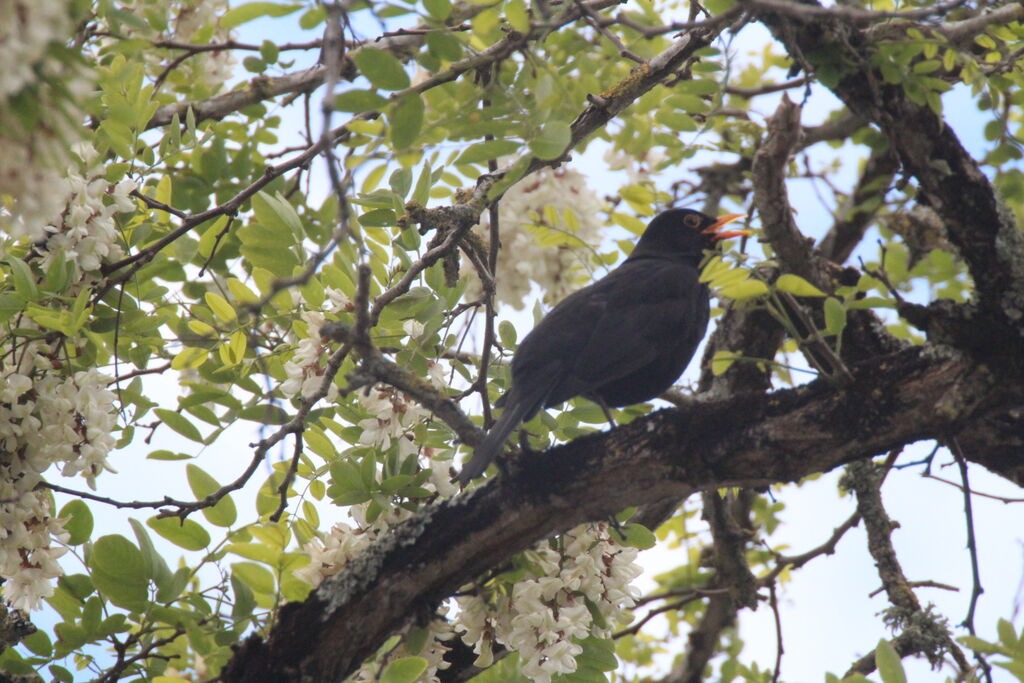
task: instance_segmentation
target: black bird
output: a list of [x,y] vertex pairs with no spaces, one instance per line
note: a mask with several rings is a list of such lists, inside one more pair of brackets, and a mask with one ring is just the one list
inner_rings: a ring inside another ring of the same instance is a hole
[[714,249],[721,240],[751,233],[747,231],[723,231],[725,225],[745,215],[729,214],[716,219],[689,209],[671,209],[654,217],[629,257],[606,277],[570,295],[551,310],[523,340],[511,361],[511,387],[496,404],[505,409],[456,479],[463,485],[481,474],[498,455],[512,430],[544,409],[581,395],[613,407],[649,401],[670,387],[683,372],[706,331],[709,315],[709,290],[699,279],[699,269],[705,251]]

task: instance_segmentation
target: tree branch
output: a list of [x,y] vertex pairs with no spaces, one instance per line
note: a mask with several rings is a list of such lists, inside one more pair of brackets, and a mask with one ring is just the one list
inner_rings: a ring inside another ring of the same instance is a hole
[[244,681],[340,680],[352,672],[422,606],[437,603],[480,574],[550,534],[564,531],[586,520],[603,519],[628,506],[655,499],[686,496],[695,490],[791,481],[916,440],[952,431],[970,420],[1024,400],[1024,386],[1015,382],[1004,383],[962,356],[944,356],[933,349],[912,348],[853,367],[855,385],[841,391],[821,379],[797,389],[697,403],[685,410],[663,410],[606,433],[587,436],[542,454],[525,454],[510,462],[510,473],[443,503],[426,508],[353,560],[344,572],[325,581],[305,602],[286,605],[266,641],[256,635],[245,641],[221,676],[225,683]]

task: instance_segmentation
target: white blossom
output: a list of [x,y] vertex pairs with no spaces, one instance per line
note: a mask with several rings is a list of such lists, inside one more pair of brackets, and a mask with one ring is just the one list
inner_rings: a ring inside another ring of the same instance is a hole
[[[65,180],[67,191],[64,207],[59,217],[43,228],[40,267],[45,270],[58,257],[74,265],[76,285],[87,284],[99,275],[92,274],[105,263],[119,259],[124,255],[114,216],[119,213],[132,212],[137,208],[130,194],[136,187],[135,181],[125,178],[114,184],[104,178],[105,168],[94,148],[85,143],[79,143],[72,149],[81,162],[69,168]],[[73,293],[75,287],[68,287],[68,291]]]
[[[613,626],[623,620],[639,593],[631,584],[641,571],[635,562],[637,550],[617,545],[604,523],[577,527],[562,536],[559,550],[544,541],[527,553],[525,558],[534,570],[514,585],[510,599],[502,594],[461,596],[457,598],[460,610],[456,623],[461,637],[478,655],[477,666],[488,666],[493,660],[493,646],[498,643],[519,653],[522,674],[533,680],[548,683],[554,675],[573,673],[576,669],[576,657],[583,651],[578,642],[593,634],[599,637],[609,637]],[[587,602],[599,611],[606,626],[602,627],[595,621]]]
[[0,374],[0,445],[6,455],[0,471],[0,576],[6,580],[3,587],[4,598],[13,607],[25,610],[39,609],[42,600],[53,593],[52,579],[63,574],[57,560],[67,550],[53,543],[68,539],[61,521],[51,516],[49,496],[36,489],[46,471],[56,465],[65,476],[83,476],[91,487],[96,476],[109,467],[106,457],[115,444],[113,435],[116,425],[115,397],[107,388],[110,378],[93,369],[63,377],[53,366],[53,350],[43,342],[35,341],[20,353],[21,363],[7,367]]
[[[599,216],[603,207],[601,200],[587,185],[583,174],[571,169],[544,169],[511,188],[503,197],[499,206],[499,225],[501,245],[496,276],[496,296],[499,301],[521,310],[533,284],[538,285],[548,303],[556,302],[577,288],[588,276],[583,264],[600,242],[602,226]],[[543,246],[530,230],[537,223],[549,230],[564,233],[565,239],[555,246]],[[471,299],[479,298],[482,290],[479,280],[473,277],[466,295]],[[559,217],[558,224],[548,225],[545,216],[545,207],[553,208]],[[562,218],[567,211],[572,213],[578,225],[574,231]],[[490,239],[486,220],[474,228],[486,239]]]
[[429,412],[400,393],[386,387],[375,387],[366,392],[359,392],[358,401],[371,416],[358,422],[363,431],[359,440],[361,444],[382,449],[389,448],[393,440],[398,439],[402,455],[408,455],[416,452],[417,448],[415,443],[406,438],[421,420],[428,416]]
[[402,328],[410,338],[415,339],[423,335],[425,327],[421,322],[411,319],[403,323]]
[[3,0],[0,4],[0,63],[4,64],[0,72],[0,101],[5,100],[39,78],[35,71],[46,57],[48,47],[55,42],[62,42],[70,35],[71,23],[68,0]]
[[340,572],[351,559],[368,545],[373,536],[359,531],[344,523],[337,523],[331,529],[324,540],[313,539],[302,547],[310,557],[310,564],[294,572],[296,577],[316,587],[326,578]]
[[[326,352],[321,340],[319,331],[325,320],[321,313],[310,311],[302,313],[300,317],[305,321],[308,327],[308,334],[298,342],[296,350],[291,359],[285,362],[284,367],[287,378],[280,386],[281,393],[290,398],[300,396],[305,399],[309,399],[319,391],[324,381]],[[338,390],[336,385],[331,381],[326,395],[327,401],[333,401],[337,396]]]

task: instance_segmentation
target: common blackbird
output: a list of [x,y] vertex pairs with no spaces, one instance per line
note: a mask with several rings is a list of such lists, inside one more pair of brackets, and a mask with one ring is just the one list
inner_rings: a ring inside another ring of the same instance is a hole
[[496,405],[505,409],[456,479],[463,485],[481,474],[499,453],[511,432],[519,424],[533,417],[538,411],[581,395],[610,406],[623,406],[652,399],[670,387],[685,369],[706,331],[709,315],[709,290],[699,279],[699,267],[706,250],[714,249],[721,240],[751,233],[722,230],[726,224],[745,216],[731,213],[715,219],[689,209],[673,209],[661,213],[650,222],[630,256],[606,277],[570,295],[551,310],[523,340],[511,361],[511,387]]

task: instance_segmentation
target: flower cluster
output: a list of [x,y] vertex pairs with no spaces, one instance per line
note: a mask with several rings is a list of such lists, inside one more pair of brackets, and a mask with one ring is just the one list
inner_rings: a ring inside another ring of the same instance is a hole
[[64,0],[5,0],[0,6],[0,62],[5,66],[0,72],[0,101],[6,100],[37,79],[36,70],[46,61],[51,44],[63,42],[70,33],[71,25],[68,3]]
[[403,457],[416,453],[418,448],[412,437],[412,432],[420,421],[429,416],[429,411],[392,388],[382,385],[358,393],[358,401],[371,416],[358,422],[358,426],[363,430],[359,440],[361,444],[381,449],[388,449],[394,440],[398,443],[399,456]]
[[[548,303],[556,302],[576,289],[586,274],[583,264],[600,242],[603,223],[598,217],[603,207],[600,198],[587,186],[584,175],[572,169],[544,169],[512,188],[503,196],[499,209],[499,225],[501,248],[496,275],[496,296],[499,301],[521,309],[534,283],[538,285]],[[478,298],[482,290],[482,284],[474,277],[467,291],[469,298]],[[475,230],[486,239],[489,235],[488,221],[484,220]],[[572,221],[565,221],[566,211],[575,217]]]
[[[220,28],[218,20],[229,8],[229,0],[161,0],[160,14],[167,17],[166,27],[159,35],[160,39],[183,44],[206,45],[226,42],[234,38],[233,31]],[[205,50],[193,54],[176,68],[177,74],[168,80],[193,87],[200,82],[213,94],[232,76],[237,60],[231,50]],[[132,12],[144,20],[151,11],[152,0],[122,0],[123,9]],[[133,37],[156,38],[152,32],[147,33],[125,23],[121,33]],[[165,61],[153,59],[150,64],[158,73],[166,67]],[[181,49],[171,52],[174,58],[182,55]]]
[[65,378],[53,372],[56,354],[43,342],[39,341],[18,352],[22,367],[6,367],[0,379],[0,442],[4,456],[0,471],[0,573],[6,581],[3,588],[5,600],[19,610],[39,609],[41,599],[53,593],[51,580],[62,573],[56,561],[67,549],[53,545],[53,539],[67,540],[61,521],[52,517],[48,492],[35,489],[51,465],[58,464],[64,476],[81,475],[92,485],[94,478],[105,469],[110,470],[106,457],[115,443],[112,433],[117,425],[113,393],[105,389],[110,378],[94,370],[81,371]]
[[[280,386],[281,392],[288,397],[300,396],[308,400],[319,391],[324,380],[325,369],[322,363],[325,353],[319,330],[325,321],[323,314],[311,311],[305,311],[300,316],[308,327],[308,334],[298,341],[296,350],[291,359],[285,362],[284,366],[287,378]],[[337,395],[337,388],[333,382],[329,385],[327,400],[333,400]]]
[[340,572],[352,558],[368,545],[372,539],[373,534],[367,534],[344,523],[336,523],[323,539],[315,538],[302,546],[310,558],[310,564],[294,572],[294,576],[316,588],[323,580]]
[[105,168],[94,149],[83,142],[74,146],[75,155],[81,160],[81,171],[74,167],[69,170],[64,180],[68,193],[65,199],[65,206],[58,219],[44,227],[39,249],[42,254],[40,265],[46,271],[53,259],[60,257],[75,267],[74,280],[80,284],[87,284],[92,278],[91,273],[98,271],[103,263],[114,261],[124,255],[114,217],[118,213],[128,213],[136,210],[136,204],[129,194],[137,188],[135,181],[127,177],[113,184],[104,175]]
[[[635,562],[637,550],[617,545],[605,523],[579,526],[563,535],[558,544],[543,542],[525,554],[529,575],[516,583],[510,596],[504,593],[464,595],[457,599],[460,607],[457,623],[463,640],[478,656],[476,664],[484,668],[493,662],[493,646],[498,643],[519,653],[522,673],[533,680],[548,683],[554,675],[576,671],[576,656],[583,652],[578,642],[591,634],[601,637],[610,637],[612,627],[624,619],[626,612],[634,606],[638,591],[630,584],[642,571]],[[601,615],[601,621],[595,621],[592,609]]]
[[80,61],[55,54],[68,39],[74,26],[69,13],[71,4],[63,0],[6,0],[0,3],[0,61],[4,66],[0,71],[0,177],[0,230],[15,238],[39,239],[43,225],[55,219],[65,204],[67,190],[63,178],[70,144],[81,137],[78,103],[90,88],[89,72]]

